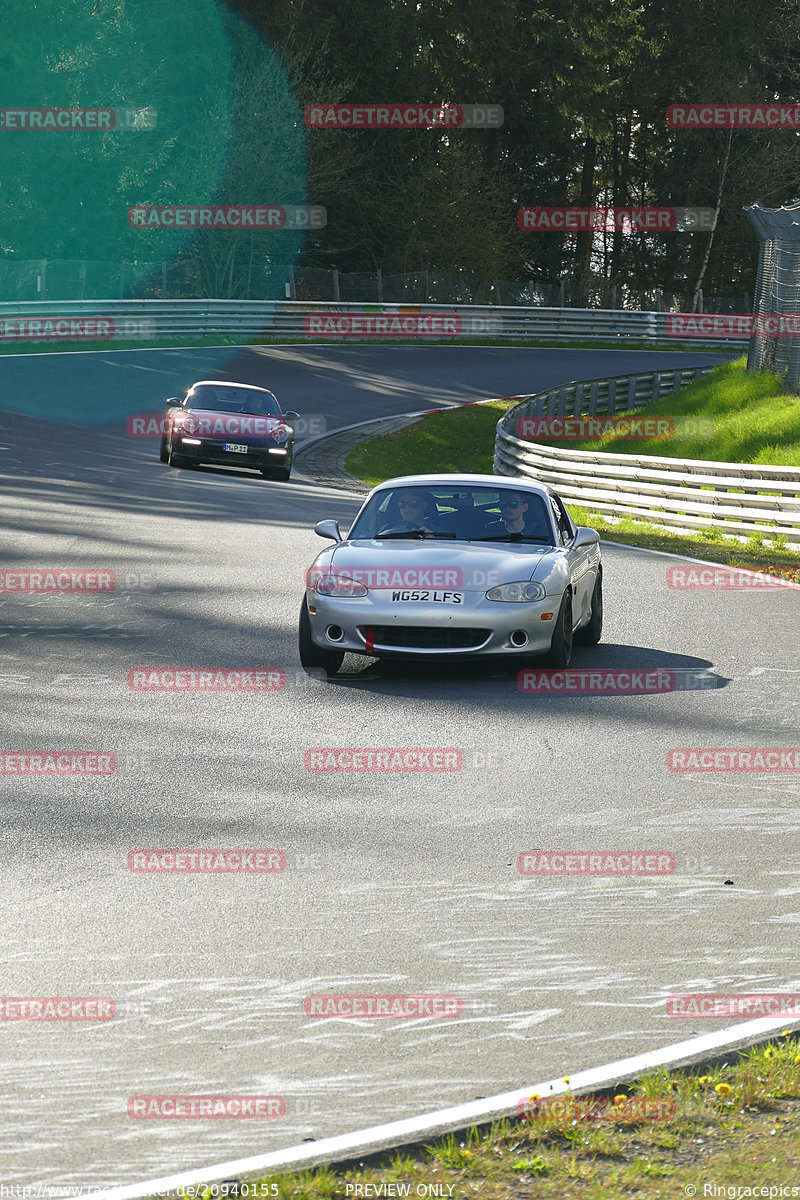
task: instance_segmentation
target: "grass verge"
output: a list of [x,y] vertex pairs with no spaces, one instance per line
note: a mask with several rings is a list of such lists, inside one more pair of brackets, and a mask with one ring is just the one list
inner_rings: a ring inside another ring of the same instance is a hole
[[[528,1119],[506,1120],[446,1137],[430,1145],[418,1145],[371,1157],[363,1162],[318,1168],[301,1174],[273,1176],[188,1190],[183,1195],[213,1200],[216,1196],[278,1197],[282,1200],[326,1200],[381,1196],[476,1197],[480,1200],[629,1200],[676,1200],[677,1196],[737,1195],[735,1188],[767,1188],[749,1195],[782,1195],[767,1189],[785,1187],[784,1196],[791,1196],[800,1160],[800,1041],[787,1031],[771,1042],[743,1053],[733,1061],[700,1071],[653,1072],[590,1105],[586,1096],[543,1115],[532,1108]],[[651,1120],[643,1117],[642,1101],[650,1101]],[[703,1190],[716,1184],[717,1192]]]
[[745,463],[800,466],[800,397],[786,393],[782,378],[770,373],[746,373],[746,359],[743,357],[721,366],[655,403],[636,409],[637,415],[670,417],[674,423],[674,436],[635,440],[611,434],[591,440],[547,440],[553,446],[580,450]]
[[[571,448],[662,455],[698,458],[726,461],[800,463],[800,398],[784,395],[778,377],[746,374],[743,359],[720,367],[676,394],[637,413],[676,416],[676,437],[669,442],[632,441],[612,438],[588,442],[547,442]],[[496,422],[514,402],[499,400],[431,413],[413,426],[391,436],[379,436],[354,448],[346,458],[346,469],[371,486],[396,475],[442,472],[492,473]],[[756,532],[745,540],[724,533],[718,527],[693,533],[679,533],[629,517],[610,516],[570,504],[574,520],[597,529],[605,539],[633,546],[695,557],[734,566],[759,568],[798,566],[798,552],[789,548],[784,537],[764,538]]]

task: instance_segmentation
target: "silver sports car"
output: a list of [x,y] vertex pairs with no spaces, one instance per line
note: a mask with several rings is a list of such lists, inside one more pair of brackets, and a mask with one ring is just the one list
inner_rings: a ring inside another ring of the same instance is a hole
[[442,656],[536,656],[541,666],[566,667],[571,659],[573,640],[596,645],[602,632],[602,573],[598,532],[589,528],[576,528],[560,498],[545,484],[488,475],[447,474],[407,476],[388,480],[371,491],[345,538],[334,520],[319,521],[314,531],[335,543],[320,553],[308,571],[299,624],[299,652],[304,669],[335,674],[347,652],[375,657]]

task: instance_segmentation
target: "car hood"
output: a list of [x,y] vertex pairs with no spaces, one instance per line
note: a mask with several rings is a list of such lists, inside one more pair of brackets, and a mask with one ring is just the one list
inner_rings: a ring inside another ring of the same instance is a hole
[[272,432],[278,428],[291,430],[291,426],[286,423],[283,417],[270,414],[227,413],[216,410],[205,410],[200,408],[182,409],[179,415],[187,422],[199,422],[199,435],[228,438],[239,435],[246,437],[270,436]]
[[440,540],[412,541],[390,539],[345,541],[322,552],[315,561],[315,569],[323,568],[359,578],[370,588],[447,588],[464,591],[483,591],[498,584],[530,579],[542,561],[555,548],[547,546],[456,542]]

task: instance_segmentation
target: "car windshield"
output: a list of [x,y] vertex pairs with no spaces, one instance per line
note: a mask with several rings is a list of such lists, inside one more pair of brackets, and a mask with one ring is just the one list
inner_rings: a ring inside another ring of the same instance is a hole
[[280,416],[280,409],[276,399],[270,392],[252,389],[209,385],[204,384],[193,388],[186,398],[186,407],[220,412],[271,415]]
[[483,486],[412,486],[382,490],[369,501],[348,534],[348,539],[403,540],[451,540],[475,542],[524,542],[540,545],[554,545],[551,525],[544,499],[535,493],[511,488],[495,488]]

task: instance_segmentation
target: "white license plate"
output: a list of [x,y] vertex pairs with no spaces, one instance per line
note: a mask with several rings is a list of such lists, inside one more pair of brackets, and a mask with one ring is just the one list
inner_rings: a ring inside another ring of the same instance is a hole
[[458,604],[463,604],[463,593],[459,592],[440,590],[398,590],[392,592],[392,602],[432,602]]
[[242,453],[248,453],[248,446],[239,444],[230,443],[223,444],[223,451]]

